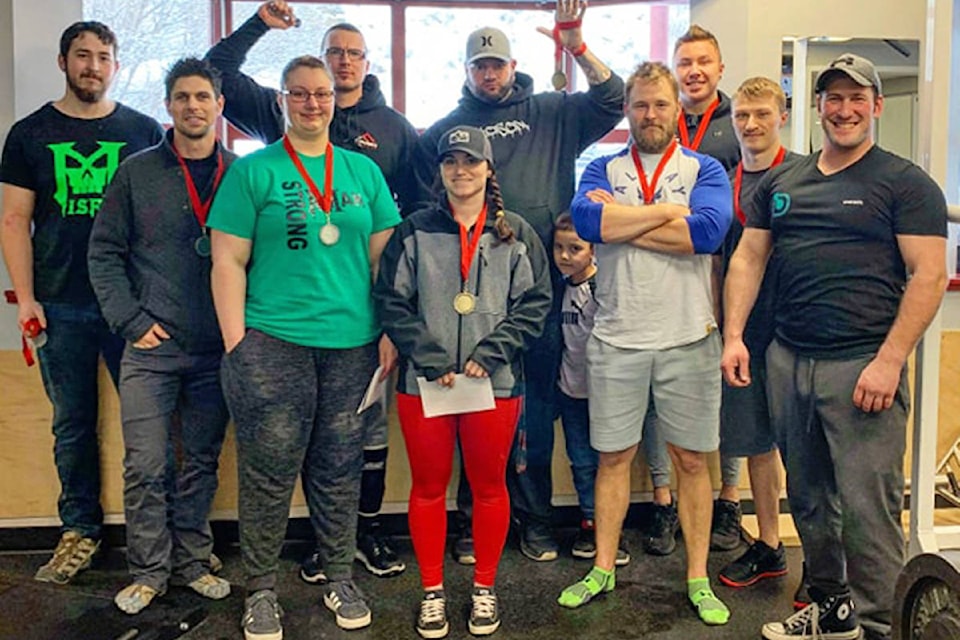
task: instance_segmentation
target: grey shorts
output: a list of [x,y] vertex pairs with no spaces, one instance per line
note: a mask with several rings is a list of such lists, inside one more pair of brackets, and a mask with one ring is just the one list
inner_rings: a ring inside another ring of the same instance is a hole
[[723,383],[720,418],[720,451],[723,456],[732,457],[749,457],[770,452],[776,448],[776,438],[770,419],[766,388],[767,384],[766,368],[762,352],[756,357],[751,357],[750,364],[751,382],[750,386],[739,388]]
[[721,390],[720,358],[721,344],[719,333],[714,331],[698,342],[663,350],[638,350],[617,348],[591,336],[587,345],[588,380],[590,397],[591,445],[600,452],[623,451],[640,442],[649,399],[652,393],[657,410],[659,430],[666,442],[687,450],[705,452],[716,450],[719,445],[719,421]]

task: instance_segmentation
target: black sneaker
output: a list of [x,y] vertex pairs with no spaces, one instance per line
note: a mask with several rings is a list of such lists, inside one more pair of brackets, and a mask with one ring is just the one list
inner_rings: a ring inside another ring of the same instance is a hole
[[258,590],[245,600],[245,611],[242,617],[241,622],[245,640],[280,640],[283,636],[281,622],[282,610],[277,601],[276,593],[271,590]]
[[856,640],[860,637],[861,629],[858,623],[853,601],[849,595],[834,595],[826,598],[819,603],[812,604],[781,622],[766,623],[762,628],[762,636],[769,640]]
[[520,548],[523,555],[532,560],[539,562],[555,561],[558,556],[558,546],[547,526],[536,524],[528,524],[521,528],[520,543]]
[[405,565],[397,556],[391,546],[387,537],[375,534],[358,535],[355,556],[355,560],[359,561],[371,574],[381,577],[389,577],[399,575],[405,570]]
[[802,610],[811,604],[813,600],[809,592],[809,586],[806,574],[806,567],[805,562],[802,565],[802,571],[801,580],[794,595],[794,599],[793,606],[796,611]]
[[299,574],[302,580],[310,584],[325,584],[328,580],[321,563],[319,552],[315,552],[302,562]]
[[719,578],[722,583],[731,587],[746,587],[754,584],[762,579],[782,576],[788,573],[783,544],[779,544],[777,549],[773,549],[762,541],[758,540],[746,550],[747,551],[720,571]]
[[576,558],[591,559],[596,556],[596,540],[595,529],[593,520],[583,519],[574,542],[571,549],[571,555]]
[[472,565],[476,564],[476,559],[471,526],[466,526],[460,529],[458,536],[454,543],[452,551],[453,556],[456,562],[463,565]]
[[[582,522],[576,538],[571,549],[571,555],[578,558],[589,559],[596,557],[596,538],[594,521],[585,519]],[[618,548],[615,560],[615,566],[621,567],[630,563],[631,559],[630,553],[624,548],[621,542]]]
[[337,626],[346,630],[350,630],[362,628],[371,624],[372,618],[371,612],[365,601],[362,593],[352,580],[330,581],[328,591],[324,594],[323,603],[328,609],[335,613]]
[[679,519],[675,502],[668,505],[660,505],[654,504],[653,520],[646,535],[642,541],[644,551],[649,554],[662,556],[672,554],[676,547],[676,537],[679,530]]
[[495,632],[499,627],[501,623],[497,596],[492,588],[480,587],[473,587],[472,604],[468,626],[469,632],[474,635],[489,635]]
[[739,502],[733,502],[718,498],[714,503],[711,531],[710,550],[717,551],[727,551],[735,549],[740,544],[741,536],[741,524],[742,514]]
[[446,637],[449,631],[449,624],[446,613],[445,600],[445,595],[443,590],[426,591],[420,606],[416,627],[418,633],[422,638],[433,639]]

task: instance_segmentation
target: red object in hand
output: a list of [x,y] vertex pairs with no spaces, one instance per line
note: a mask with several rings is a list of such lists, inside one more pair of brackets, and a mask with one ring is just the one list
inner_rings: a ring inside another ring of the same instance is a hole
[[35,357],[37,349],[45,345],[48,338],[37,318],[33,318],[24,323],[22,338],[22,351],[25,362],[28,367],[35,365]]
[[43,331],[39,321],[37,318],[32,318],[24,324],[23,332],[26,338],[36,339]]

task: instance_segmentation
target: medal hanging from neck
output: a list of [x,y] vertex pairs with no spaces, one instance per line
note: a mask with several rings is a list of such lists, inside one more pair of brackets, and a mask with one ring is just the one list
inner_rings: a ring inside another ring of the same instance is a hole
[[287,135],[283,136],[283,146],[298,172],[306,183],[311,195],[310,201],[311,207],[318,206],[325,216],[325,222],[319,232],[319,239],[324,245],[329,246],[335,245],[338,241],[340,236],[340,229],[331,222],[331,214],[333,194],[332,184],[333,178],[333,146],[328,142],[325,150],[324,189],[322,193],[307,171]]
[[697,152],[708,128],[714,112],[719,105],[719,97],[717,97],[709,106],[701,118],[696,131],[693,141],[690,141],[685,112],[681,109],[678,120],[678,127],[681,143],[684,147]]
[[206,227],[206,221],[211,204],[224,172],[224,167],[222,151],[217,150],[217,167],[210,195],[206,201],[201,201],[199,194],[188,167],[184,159],[176,148],[175,144],[171,144],[183,172],[187,191],[192,209],[201,229],[201,236],[195,239],[193,244],[194,250],[199,257],[206,258],[212,254],[211,242]]
[[648,182],[636,145],[634,144],[631,149],[631,154],[635,167],[637,171],[645,204],[653,204],[656,196],[657,185],[666,165],[672,156],[677,146],[677,140],[674,139],[663,153],[653,175],[651,182]]
[[470,268],[478,248],[485,224],[487,212],[487,205],[485,202],[473,226],[474,231],[472,239],[469,235],[469,229],[459,222],[461,291],[455,295],[453,303],[454,310],[461,315],[468,315],[476,309],[476,297],[467,290],[467,286]]
[[[746,217],[741,206],[741,192],[743,173],[743,161],[741,160],[737,166],[734,183],[734,209],[736,215],[742,226],[746,224]],[[781,146],[773,161],[768,169],[775,167],[782,163],[787,149]]]

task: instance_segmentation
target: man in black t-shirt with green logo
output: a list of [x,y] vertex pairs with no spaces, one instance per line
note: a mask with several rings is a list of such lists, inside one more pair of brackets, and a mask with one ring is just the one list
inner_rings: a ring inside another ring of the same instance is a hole
[[46,104],[14,125],[7,138],[0,165],[3,200],[3,224],[0,236],[4,258],[18,301],[18,325],[22,331],[29,325],[40,327],[46,334],[46,343],[37,350],[45,390],[53,405],[54,456],[61,485],[58,507],[62,524],[60,541],[51,560],[36,572],[36,580],[65,584],[89,565],[99,545],[103,520],[100,502],[100,464],[97,433],[98,393],[98,357],[102,354],[116,384],[123,341],[108,332],[89,281],[86,261],[88,237],[106,188],[121,161],[128,155],[161,142],[163,131],[156,121],[105,97],[118,67],[115,35],[107,26],[97,22],[75,22],[61,35],[58,64],[66,79],[66,91],[61,99]]
[[946,204],[940,188],[917,166],[874,145],[875,123],[884,107],[880,79],[871,61],[846,53],[833,61],[818,77],[815,88],[824,137],[824,149],[798,161],[771,169],[758,185],[753,198],[743,203],[747,226],[730,264],[726,281],[723,374],[731,386],[750,385],[749,354],[742,337],[771,250],[776,254],[775,337],[766,353],[770,414],[787,470],[789,502],[803,545],[812,604],[784,621],[765,624],[761,634],[769,640],[812,638],[851,640],[860,637],[861,623],[867,640],[889,639],[895,584],[904,559],[904,540],[900,521],[903,493],[903,460],[909,400],[906,360],[939,307],[946,285]]

